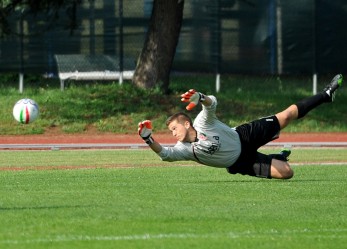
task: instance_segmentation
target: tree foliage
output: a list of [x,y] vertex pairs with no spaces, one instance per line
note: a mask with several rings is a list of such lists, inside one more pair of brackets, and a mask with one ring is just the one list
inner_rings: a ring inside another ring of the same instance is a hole
[[15,32],[11,27],[10,23],[10,19],[13,14],[17,13],[20,15],[32,14],[33,16],[40,14],[44,16],[45,25],[44,29],[49,29],[55,22],[59,17],[59,13],[63,8],[70,21],[67,28],[69,28],[72,32],[76,27],[76,19],[77,5],[81,3],[81,0],[53,0],[55,1],[47,0],[0,0],[0,32],[3,34],[10,34]]

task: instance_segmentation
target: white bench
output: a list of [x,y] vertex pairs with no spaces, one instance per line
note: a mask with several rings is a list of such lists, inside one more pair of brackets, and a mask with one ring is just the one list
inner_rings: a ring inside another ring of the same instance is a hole
[[[56,54],[55,57],[58,69],[58,74],[60,81],[60,87],[63,92],[66,79],[67,80],[119,80],[120,83],[122,83],[123,79],[127,79],[131,80],[134,74],[134,70],[125,70],[120,73],[119,66],[119,59],[113,56],[103,55],[92,55],[70,54]],[[131,64],[131,60],[127,59],[124,64],[129,68],[128,64]]]

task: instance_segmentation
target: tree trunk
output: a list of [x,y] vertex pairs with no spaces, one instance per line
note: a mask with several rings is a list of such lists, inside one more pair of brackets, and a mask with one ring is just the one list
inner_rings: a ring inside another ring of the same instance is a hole
[[181,28],[183,16],[184,0],[154,0],[153,4],[153,8],[146,40],[137,64],[133,79],[134,84],[143,88],[149,89],[159,85],[162,90],[167,93],[168,91],[171,68],[175,53]]

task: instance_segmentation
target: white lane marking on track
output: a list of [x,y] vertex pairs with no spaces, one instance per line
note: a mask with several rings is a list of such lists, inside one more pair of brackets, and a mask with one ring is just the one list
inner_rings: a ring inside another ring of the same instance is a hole
[[292,166],[308,166],[312,165],[325,166],[332,166],[337,165],[335,166],[342,165],[347,165],[347,162],[306,162],[294,163],[290,163],[290,162],[288,163]]

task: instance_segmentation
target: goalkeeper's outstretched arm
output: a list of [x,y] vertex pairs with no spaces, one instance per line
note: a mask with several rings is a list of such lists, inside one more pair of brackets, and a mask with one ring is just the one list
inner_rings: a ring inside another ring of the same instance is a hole
[[146,120],[141,122],[138,124],[138,133],[142,139],[146,142],[153,151],[157,153],[161,152],[162,148],[162,146],[152,138],[152,124],[150,120]]
[[162,147],[161,144],[156,141],[153,140],[153,143],[148,146],[156,153],[160,153],[162,151]]
[[181,95],[181,101],[184,102],[189,102],[189,103],[186,107],[186,108],[189,112],[191,110],[196,106],[197,106],[199,102],[204,105],[206,106],[210,106],[212,104],[212,100],[207,96],[204,94],[193,89],[191,89],[185,93]]
[[[138,124],[138,133],[140,136],[149,146],[154,152],[159,153],[161,152],[163,148],[160,143],[159,143],[153,139],[152,134],[152,124],[150,120],[146,120],[141,122]],[[191,89],[185,93],[181,95],[181,101],[183,102],[187,102],[189,103],[186,108],[186,109],[190,111],[191,110],[200,103],[205,106],[210,106],[212,103],[212,99],[202,93],[198,92],[193,89]],[[194,127],[191,127],[193,131],[194,131]]]

